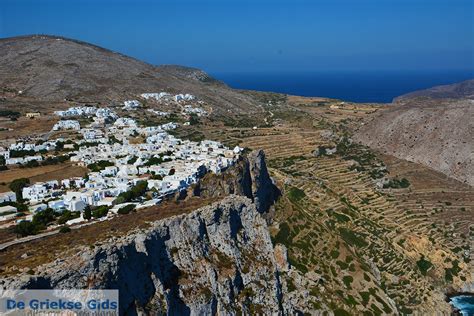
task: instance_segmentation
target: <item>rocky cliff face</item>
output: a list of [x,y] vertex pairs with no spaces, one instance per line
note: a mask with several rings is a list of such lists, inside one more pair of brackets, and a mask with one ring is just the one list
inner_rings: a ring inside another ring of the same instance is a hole
[[114,237],[93,248],[83,246],[74,257],[45,264],[37,269],[36,275],[21,275],[0,280],[0,289],[27,288],[58,289],[90,288],[119,289],[121,312],[128,315],[136,315],[141,313],[179,315],[252,314],[279,314],[293,312],[292,303],[284,299],[282,290],[287,286],[280,281],[280,272],[285,273],[290,269],[284,251],[278,247],[274,251],[264,216],[280,193],[268,175],[263,151],[256,151],[243,158],[236,165],[219,175],[209,175],[193,190],[196,195],[211,197],[224,197],[220,202],[204,207],[186,215],[176,216],[152,223],[148,228],[133,231],[122,237]]
[[265,158],[265,154],[263,150],[256,150],[249,153],[248,157],[241,157],[237,164],[233,166],[224,172],[218,175],[214,174],[207,174],[202,181],[193,188],[193,194],[198,196],[209,197],[214,197],[232,194],[236,194],[248,197],[253,201],[257,209],[260,213],[264,213],[268,211],[271,206],[276,200],[280,194],[279,190],[273,183],[269,175],[266,165]]
[[178,216],[153,223],[149,228],[136,231],[120,238],[112,239],[93,249],[87,248],[82,249],[73,257],[51,263],[39,268],[37,276],[27,276],[5,279],[1,283],[1,288],[105,288],[120,289],[120,310],[130,316],[144,311],[156,314],[166,313],[172,315],[204,315],[246,313],[274,314],[284,312],[288,307],[283,307],[281,288],[277,266],[272,245],[265,221],[251,200],[246,197],[231,195],[220,202],[200,209],[188,215]]

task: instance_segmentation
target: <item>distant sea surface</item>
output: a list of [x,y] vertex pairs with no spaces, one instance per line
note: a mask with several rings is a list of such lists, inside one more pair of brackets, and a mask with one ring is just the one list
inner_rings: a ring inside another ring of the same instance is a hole
[[474,78],[474,70],[472,71],[420,72],[342,72],[324,73],[320,72],[280,73],[211,73],[212,76],[224,82],[233,88],[276,92],[294,95],[327,97],[355,102],[365,102],[388,103],[396,97],[406,93],[439,85],[455,83]]

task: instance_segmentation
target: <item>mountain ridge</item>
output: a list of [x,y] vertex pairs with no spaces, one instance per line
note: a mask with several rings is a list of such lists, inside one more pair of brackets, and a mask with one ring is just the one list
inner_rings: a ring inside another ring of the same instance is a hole
[[216,112],[260,112],[259,103],[251,97],[231,88],[198,69],[184,66],[168,65],[156,66],[90,43],[52,35],[31,35],[0,39],[0,87],[5,91],[15,91],[18,96],[50,101],[62,101],[66,99],[79,102],[93,100],[108,102],[122,102],[143,93],[165,91],[173,93],[190,93],[214,106]]
[[393,103],[401,103],[409,101],[418,98],[441,99],[474,99],[474,79],[471,79],[451,84],[443,85],[439,85],[426,89],[413,91],[394,98]]

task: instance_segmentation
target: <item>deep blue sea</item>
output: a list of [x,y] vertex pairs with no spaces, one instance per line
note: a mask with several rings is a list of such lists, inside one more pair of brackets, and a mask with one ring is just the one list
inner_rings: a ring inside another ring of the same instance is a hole
[[474,297],[473,295],[467,296],[469,295],[459,295],[461,296],[456,296],[451,298],[451,304],[455,307],[460,310],[463,316],[473,316],[474,314]]
[[277,92],[295,95],[308,96],[317,96],[333,98],[356,102],[391,102],[393,98],[409,92],[432,87],[438,85],[454,83],[474,78],[474,69],[473,71],[407,72],[373,72],[307,72],[291,73],[287,72],[281,73],[211,73],[211,75],[234,88]]

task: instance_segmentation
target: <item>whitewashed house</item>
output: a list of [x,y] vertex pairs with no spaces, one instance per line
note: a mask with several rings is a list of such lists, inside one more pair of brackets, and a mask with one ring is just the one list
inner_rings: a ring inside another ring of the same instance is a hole
[[66,205],[63,199],[59,199],[57,200],[49,201],[48,203],[48,207],[56,211],[59,211],[65,208],[66,206]]
[[123,109],[128,110],[133,110],[138,108],[142,106],[142,104],[137,100],[126,100],[128,101],[124,101],[124,105]]
[[62,121],[58,121],[53,127],[54,132],[55,131],[62,130],[80,130],[80,125],[78,121],[76,120],[60,120]]
[[15,192],[9,191],[8,192],[0,193],[0,203],[9,202],[15,202],[17,201]]

